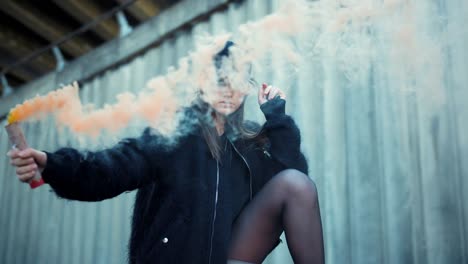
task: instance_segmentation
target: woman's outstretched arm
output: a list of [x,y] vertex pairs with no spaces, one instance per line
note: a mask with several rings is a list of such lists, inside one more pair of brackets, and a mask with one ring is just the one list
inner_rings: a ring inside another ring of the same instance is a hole
[[[122,140],[115,147],[95,152],[81,152],[72,148],[62,148],[55,152],[44,152],[46,161],[43,165],[42,175],[45,182],[49,184],[58,196],[68,199],[87,201],[98,201],[114,197],[125,191],[133,190],[145,184],[154,180],[155,174],[153,163],[157,155],[151,155],[150,150],[152,136],[147,128],[141,137]],[[18,166],[17,171],[18,176],[22,179],[18,173],[19,168]],[[23,180],[26,180],[23,175]]]

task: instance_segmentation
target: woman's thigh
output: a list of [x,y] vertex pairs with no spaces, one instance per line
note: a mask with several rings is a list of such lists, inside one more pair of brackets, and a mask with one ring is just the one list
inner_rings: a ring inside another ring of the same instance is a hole
[[279,238],[283,230],[283,226],[282,211],[288,195],[295,191],[295,189],[300,181],[310,181],[306,175],[296,170],[286,170],[279,173],[263,186],[261,190],[256,194],[252,200],[243,210],[234,225],[232,237],[229,252],[229,258],[254,263],[261,263],[266,257],[280,242]]

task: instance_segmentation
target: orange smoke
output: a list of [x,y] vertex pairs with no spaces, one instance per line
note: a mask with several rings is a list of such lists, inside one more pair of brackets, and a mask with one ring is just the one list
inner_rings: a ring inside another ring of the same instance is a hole
[[117,95],[117,102],[112,105],[106,105],[101,109],[94,109],[92,105],[82,105],[78,94],[79,89],[78,85],[75,81],[72,85],[68,85],[58,90],[49,93],[43,96],[38,96],[32,99],[26,101],[22,104],[17,106],[10,111],[8,118],[8,123],[21,122],[30,119],[39,118],[48,114],[53,114],[59,124],[66,126],[74,133],[98,136],[104,128],[112,132],[117,132],[125,127],[134,119],[141,118],[147,123],[154,125],[158,122],[158,118],[172,118],[176,111],[177,102],[168,89],[161,89],[157,92],[153,89],[149,89],[137,97],[130,93],[124,93]]
[[27,119],[36,117],[37,118],[47,113],[50,113],[59,110],[63,109],[67,102],[71,102],[77,96],[78,92],[78,86],[76,82],[71,86],[67,86],[62,89],[50,92],[47,96],[38,96],[35,98],[27,100],[22,104],[18,105],[12,109],[11,109],[7,119],[8,124],[16,122],[21,122],[27,120]]

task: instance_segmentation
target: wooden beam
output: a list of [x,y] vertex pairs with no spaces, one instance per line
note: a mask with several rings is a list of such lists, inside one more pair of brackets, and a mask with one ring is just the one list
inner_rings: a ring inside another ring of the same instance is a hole
[[[140,21],[145,21],[154,16],[160,12],[161,12],[161,8],[150,0],[138,0],[132,4],[128,7],[126,9],[129,13]],[[126,0],[117,0],[118,4],[122,4],[128,1]]]
[[[15,61],[19,60],[24,57],[38,49],[42,48],[42,45],[36,40],[33,37],[22,34],[10,27],[4,27],[0,32],[0,50],[9,52],[2,52],[2,57],[10,56],[11,60]],[[27,67],[31,68],[35,71],[39,73],[44,73],[50,71],[54,69],[56,65],[55,59],[51,52],[47,53],[44,53],[38,56],[37,58],[26,63]]]
[[[25,65],[21,65],[10,70],[8,73],[14,76],[22,81],[27,82],[32,80],[40,76],[42,74],[35,71],[31,69],[31,68]],[[8,51],[6,51],[0,50],[0,52],[2,55],[0,58],[0,66],[1,68],[5,68],[9,66],[14,60],[8,53]]]
[[[30,29],[49,41],[53,42],[58,40],[68,33],[74,30],[66,26],[57,22],[43,14],[25,1],[1,0],[0,9]],[[60,48],[76,57],[77,57],[91,50],[94,47],[90,43],[80,36],[78,36],[60,45]]]
[[8,83],[11,88],[15,88],[25,83],[23,81],[16,76],[17,75],[11,74],[7,74],[7,79]]
[[[11,88],[14,89],[21,86],[24,82],[20,80],[16,80],[18,79],[18,76],[11,74],[10,74],[6,76],[8,83]],[[0,97],[3,96],[3,91],[4,89],[3,84],[0,80]],[[1,67],[0,69],[1,71]]]
[[[100,15],[104,12],[95,2],[88,0],[53,0],[53,2],[83,24],[87,24],[88,23]],[[119,32],[119,27],[115,20],[111,19],[107,19],[98,24],[90,30],[92,30],[103,39],[108,40],[118,36]]]

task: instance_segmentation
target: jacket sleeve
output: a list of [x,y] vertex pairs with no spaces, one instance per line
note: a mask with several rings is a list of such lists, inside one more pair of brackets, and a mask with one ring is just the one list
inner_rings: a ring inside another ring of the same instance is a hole
[[125,191],[130,191],[154,180],[154,169],[151,164],[155,157],[154,153],[149,154],[150,146],[149,142],[153,139],[147,128],[141,137],[135,138],[124,139],[111,148],[95,152],[80,152],[72,148],[64,148],[52,153],[46,152],[47,156],[47,164],[42,174],[44,181],[49,184],[57,195],[64,198],[83,201],[98,201],[114,197]]
[[303,154],[300,149],[301,138],[299,129],[292,118],[285,113],[285,107],[286,101],[278,96],[273,99],[263,103],[260,107],[266,118],[266,122],[263,127],[263,129],[267,136],[271,144],[270,149],[272,158],[276,160],[284,166],[284,169],[291,168],[296,169],[308,175],[308,165],[304,155]]

